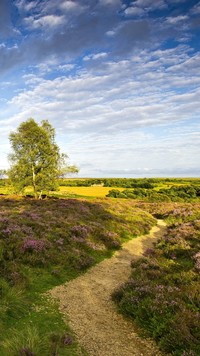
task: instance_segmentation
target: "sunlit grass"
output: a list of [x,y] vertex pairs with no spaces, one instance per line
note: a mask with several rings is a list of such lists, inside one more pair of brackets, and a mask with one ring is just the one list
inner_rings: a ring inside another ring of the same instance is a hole
[[[115,189],[111,187],[96,186],[86,187],[71,187],[61,186],[58,192],[55,193],[63,195],[71,194],[89,197],[104,197],[108,194],[111,189]],[[121,191],[125,188],[116,188]]]

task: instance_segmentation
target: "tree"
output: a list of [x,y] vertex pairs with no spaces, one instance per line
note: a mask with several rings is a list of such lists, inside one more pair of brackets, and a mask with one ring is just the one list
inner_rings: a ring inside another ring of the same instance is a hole
[[67,166],[66,161],[68,157],[66,154],[61,154],[58,146],[55,141],[55,130],[47,120],[42,121],[40,125],[35,122],[33,118],[21,123],[16,132],[11,132],[9,137],[12,149],[12,153],[8,156],[11,163],[11,167],[8,171],[8,175],[12,183],[17,191],[23,191],[25,187],[32,186],[33,188],[35,198],[41,195],[43,190],[47,191],[54,190],[58,187],[58,178],[65,172],[76,172],[79,170],[74,166]]

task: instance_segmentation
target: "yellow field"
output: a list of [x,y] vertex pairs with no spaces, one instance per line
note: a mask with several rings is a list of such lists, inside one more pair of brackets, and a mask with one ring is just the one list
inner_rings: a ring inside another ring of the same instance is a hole
[[[117,189],[121,191],[125,189],[124,188],[106,187],[101,186],[81,187],[74,187],[60,186],[59,190],[55,192],[51,192],[53,196],[54,195],[61,196],[61,197],[66,195],[78,195],[88,197],[98,197],[96,198],[104,197],[108,194],[111,189]],[[3,186],[5,187],[0,187],[0,194],[12,194],[13,190],[12,186]],[[25,194],[31,194],[34,192],[33,191],[32,187],[27,187],[25,190]]]
[[[108,194],[111,189],[116,189],[113,187],[93,186],[89,187],[72,187],[60,186],[60,189],[57,193],[60,195],[74,194],[83,196],[92,197],[104,197]],[[125,189],[123,188],[115,188],[121,191]]]

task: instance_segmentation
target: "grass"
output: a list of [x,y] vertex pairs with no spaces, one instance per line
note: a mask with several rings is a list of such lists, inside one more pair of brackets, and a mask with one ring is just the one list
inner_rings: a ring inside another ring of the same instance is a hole
[[115,250],[120,248],[122,242],[139,234],[147,233],[156,220],[148,213],[136,208],[132,202],[122,200],[116,207],[115,200],[100,199],[92,202],[79,199],[57,199],[39,200],[8,196],[0,196],[0,294],[1,298],[0,307],[0,354],[4,356],[11,355],[30,355],[34,354],[51,355],[57,354],[62,355],[76,355],[80,348],[72,332],[64,323],[56,305],[51,301],[46,300],[45,293],[54,286],[74,278],[84,272],[91,266],[105,258],[110,257]]
[[120,311],[139,325],[146,335],[153,337],[163,351],[175,356],[185,356],[187,355],[196,356],[200,355],[200,279],[199,275],[200,269],[200,244],[199,240],[200,216],[200,204],[151,204],[139,203],[143,208],[165,218],[168,224],[168,230],[165,236],[158,241],[154,249],[148,249],[145,253],[143,258],[136,262],[132,263],[132,273],[129,281],[114,292],[113,299],[117,304]]
[[[62,195],[62,194],[66,195],[68,194],[72,194],[80,196],[92,197],[97,198],[106,197],[106,196],[111,188],[109,187],[98,186],[84,187],[69,187],[61,186],[59,191],[58,193]],[[120,191],[124,190],[122,189],[124,188],[119,188]]]

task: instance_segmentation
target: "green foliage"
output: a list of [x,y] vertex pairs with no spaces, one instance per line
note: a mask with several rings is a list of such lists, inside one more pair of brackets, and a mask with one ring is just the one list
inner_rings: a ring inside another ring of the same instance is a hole
[[[67,156],[65,154],[61,154],[58,146],[55,142],[55,131],[48,121],[42,121],[41,125],[37,124],[33,119],[29,119],[18,127],[17,131],[10,134],[10,141],[12,149],[12,152],[9,157],[10,158],[11,166],[8,171],[8,175],[16,191],[23,191],[25,187],[29,186],[33,187],[35,197],[38,197],[39,192],[45,191],[54,190],[58,187],[57,181],[59,176],[64,173],[62,172],[70,169],[65,164]],[[75,170],[74,165],[72,170]]]
[[194,178],[92,178],[66,179],[62,178],[59,185],[66,186],[86,186],[101,185],[107,187],[116,187],[133,188],[154,189],[168,189],[172,186],[183,186],[187,185],[200,186],[200,179]]
[[131,318],[142,328],[146,330],[147,334],[154,338],[163,351],[173,355],[191,355],[198,356],[200,352],[200,279],[199,275],[200,267],[200,244],[199,240],[200,216],[200,205],[188,205],[184,204],[178,205],[173,206],[166,204],[162,205],[154,204],[154,207],[144,204],[143,207],[158,212],[162,209],[162,213],[170,223],[166,235],[158,241],[154,249],[147,249],[142,259],[132,262],[133,271],[130,280],[119,289],[114,292],[113,298],[119,306],[119,310],[127,316]]
[[149,188],[150,189],[140,188],[136,188],[132,190],[128,189],[126,189],[122,191],[115,189],[110,190],[107,196],[108,197],[119,198],[123,198],[140,199],[145,201],[154,202],[165,202],[176,201],[180,202],[181,201],[185,201],[198,200],[198,199],[200,195],[200,187],[197,185],[185,185],[183,186],[172,186],[168,189],[161,189],[157,191],[154,190]]

